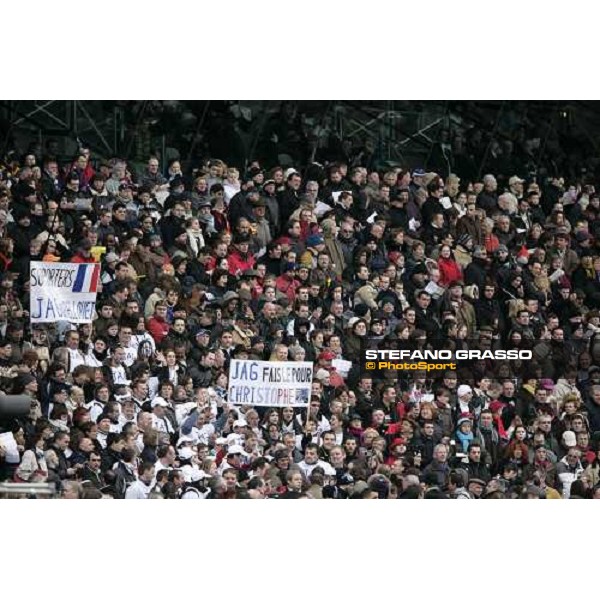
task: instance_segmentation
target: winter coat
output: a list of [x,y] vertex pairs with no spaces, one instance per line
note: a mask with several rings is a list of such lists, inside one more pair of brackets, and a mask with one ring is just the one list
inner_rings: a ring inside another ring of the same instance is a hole
[[437,478],[437,484],[440,488],[444,488],[448,481],[451,469],[448,463],[441,463],[434,459],[427,465],[423,471],[423,477],[430,473],[434,473]]
[[372,282],[367,282],[364,286],[360,287],[355,294],[354,299],[355,306],[362,304],[366,304],[370,308],[376,310],[378,307],[376,301],[378,291],[375,287]]
[[16,478],[26,481],[30,481],[35,474],[47,477],[48,469],[43,453],[36,452],[36,449],[25,450],[21,462],[17,468],[15,474]]
[[440,272],[440,279],[439,284],[443,286],[447,286],[455,282],[463,279],[463,273],[458,263],[453,259],[440,257],[438,260],[438,265]]
[[246,271],[253,269],[256,261],[254,257],[250,254],[242,255],[239,251],[235,250],[228,256],[229,273],[236,276]]

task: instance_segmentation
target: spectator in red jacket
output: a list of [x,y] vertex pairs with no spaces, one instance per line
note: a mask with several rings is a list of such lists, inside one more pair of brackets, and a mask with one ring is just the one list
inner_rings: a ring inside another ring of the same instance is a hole
[[449,245],[442,245],[440,252],[440,256],[438,260],[438,266],[440,270],[440,284],[445,287],[457,281],[462,280],[462,271],[460,266],[453,258],[451,249]]
[[167,313],[167,305],[163,302],[156,302],[154,309],[154,315],[147,321],[147,330],[153,338],[158,346],[165,337],[166,337],[169,332],[169,325],[166,319]]
[[231,275],[239,276],[246,271],[253,269],[256,261],[253,255],[249,253],[250,236],[246,234],[238,234],[233,241],[235,247],[228,258],[229,271]]
[[284,273],[276,278],[276,289],[287,296],[288,300],[293,304],[296,294],[296,289],[302,284],[295,278],[297,265],[293,264],[284,266]]
[[73,257],[72,256],[71,262],[76,263],[92,263],[97,262],[91,254],[92,242],[88,239],[84,239],[81,243],[77,251]]

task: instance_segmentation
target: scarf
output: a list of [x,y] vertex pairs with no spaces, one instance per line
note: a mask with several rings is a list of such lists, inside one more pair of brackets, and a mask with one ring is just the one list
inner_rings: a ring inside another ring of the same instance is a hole
[[108,354],[108,349],[103,350],[105,351],[99,352],[94,349],[92,351],[93,356],[99,361],[102,362],[107,358]]
[[217,233],[217,230],[215,228],[215,220],[213,215],[210,213],[208,214],[199,214],[197,218],[198,218],[199,222],[205,225],[205,230],[207,234]]
[[460,442],[462,446],[462,450],[465,454],[468,452],[468,448],[470,444],[474,437],[473,433],[471,432],[467,434],[463,433],[460,429],[456,431],[456,436]]

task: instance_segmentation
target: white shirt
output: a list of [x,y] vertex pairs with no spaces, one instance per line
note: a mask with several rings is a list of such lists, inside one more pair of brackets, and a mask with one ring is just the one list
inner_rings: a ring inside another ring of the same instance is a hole
[[122,430],[124,426],[128,423],[132,423],[136,425],[137,421],[135,415],[133,419],[129,420],[122,414],[119,416],[119,420],[118,423],[121,430]]
[[315,468],[319,467],[323,469],[326,475],[336,475],[335,469],[328,463],[319,459],[316,464],[308,464],[303,460],[296,464],[302,471],[307,478],[309,478]]
[[98,431],[97,436],[97,440],[102,448],[102,449],[106,449],[107,445],[107,435],[109,434],[106,434],[100,431]]
[[147,499],[151,490],[151,485],[147,485],[143,482],[141,480],[137,480],[129,486],[126,492],[125,499]]
[[[290,336],[294,336],[294,331],[295,319],[293,319],[288,323],[287,328],[287,334]],[[312,323],[309,323],[309,331],[308,329],[309,335],[315,328],[315,327]]]
[[129,385],[130,381],[126,375],[125,369],[122,365],[117,367],[110,367],[113,379],[114,385]]
[[137,359],[138,353],[137,349],[130,346],[128,347],[124,347],[125,356],[124,363],[126,367],[131,367]]
[[181,499],[190,500],[206,499],[205,498],[207,494],[208,496],[208,492],[205,494],[194,488],[188,488],[181,497]]
[[234,195],[235,195],[240,191],[241,187],[239,182],[235,185],[234,185],[227,181],[223,181],[224,195],[224,200],[226,205],[228,206],[230,202]]
[[104,409],[104,405],[96,400],[92,400],[94,401],[84,406],[90,411],[90,419],[95,423],[100,415]]
[[160,432],[170,434],[174,433],[174,430],[170,422],[166,417],[160,418],[154,414],[152,414],[152,427],[156,430]]
[[152,349],[152,353],[154,354],[156,350],[156,343],[152,337],[149,333],[145,332],[144,334],[136,334],[132,335],[130,343],[130,347],[136,350],[136,356],[139,349],[140,344],[146,342],[150,345]]
[[91,351],[85,356],[84,360],[84,364],[88,366],[98,368],[96,367],[101,367],[103,366],[103,362],[99,360],[95,357]]
[[85,356],[81,351],[77,349],[75,350],[67,349],[69,353],[69,373],[72,373],[77,366],[86,364]]
[[193,427],[191,431],[190,435],[194,440],[194,444],[203,443],[208,444],[210,436],[215,435],[215,427],[211,424],[204,424],[201,428]]

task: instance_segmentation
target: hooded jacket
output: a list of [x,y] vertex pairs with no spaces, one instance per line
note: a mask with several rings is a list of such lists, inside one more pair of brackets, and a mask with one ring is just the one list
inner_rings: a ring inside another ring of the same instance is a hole
[[332,261],[334,270],[338,279],[340,279],[346,267],[346,261],[344,255],[344,251],[341,243],[338,239],[334,237],[332,232],[333,224],[331,220],[327,219],[322,222],[323,236],[326,248]]

